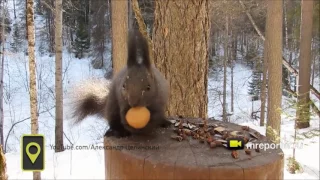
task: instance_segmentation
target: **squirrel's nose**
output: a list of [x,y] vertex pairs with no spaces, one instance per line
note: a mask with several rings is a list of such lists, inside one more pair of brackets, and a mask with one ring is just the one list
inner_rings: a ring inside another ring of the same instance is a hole
[[134,102],[135,103],[129,102],[129,104],[131,107],[135,107],[138,106],[138,103]]
[[139,101],[137,99],[133,98],[130,98],[129,96],[128,101],[128,102],[131,107],[135,107],[139,105]]

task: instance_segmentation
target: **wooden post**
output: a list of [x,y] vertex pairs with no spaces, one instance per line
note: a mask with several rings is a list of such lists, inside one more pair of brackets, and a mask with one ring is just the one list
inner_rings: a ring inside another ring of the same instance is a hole
[[[118,139],[113,137],[105,138],[105,171],[106,179],[200,179],[240,179],[244,180],[251,179],[283,179],[284,157],[281,149],[260,149],[259,153],[252,149],[250,155],[246,154],[244,150],[237,150],[239,156],[237,160],[230,155],[232,151],[224,147],[211,148],[207,142],[202,143],[192,137],[188,137],[180,142],[172,139],[171,136],[174,134],[173,127],[157,129],[151,136],[133,136],[126,138],[122,138]],[[230,129],[238,131],[248,135],[257,132],[251,129],[248,131],[243,130],[241,126],[226,122],[210,120],[209,126],[215,124],[228,130]],[[270,143],[265,136],[260,135],[258,141],[264,143]],[[189,123],[193,119],[188,119]]]

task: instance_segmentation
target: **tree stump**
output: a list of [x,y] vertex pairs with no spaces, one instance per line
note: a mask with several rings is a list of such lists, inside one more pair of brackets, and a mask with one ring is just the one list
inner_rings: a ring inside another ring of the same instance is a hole
[[[238,155],[237,159],[231,156],[232,151],[223,146],[212,148],[208,142],[204,142],[191,136],[185,136],[186,139],[179,141],[172,138],[177,130],[173,130],[177,128],[174,123],[171,127],[158,129],[151,136],[133,136],[119,139],[112,137],[104,138],[105,147],[105,172],[106,179],[196,179],[253,179],[257,180],[276,179],[283,179],[283,168],[284,164],[283,153],[281,149],[262,149],[258,152],[252,148],[250,156],[243,150],[237,150]],[[238,131],[242,133],[247,137],[250,136],[250,141],[258,138],[258,142],[267,143],[272,143],[266,140],[265,136],[257,135],[257,132],[251,129],[246,129],[241,126],[235,124],[222,122],[222,121],[209,120],[205,126],[209,132],[213,131],[212,138],[219,137],[219,132],[212,129],[217,129],[217,126],[225,128],[223,134],[229,131]],[[188,122],[193,123],[202,121],[195,119],[183,119],[183,126],[188,127]],[[199,127],[198,130],[192,130],[199,133]]]

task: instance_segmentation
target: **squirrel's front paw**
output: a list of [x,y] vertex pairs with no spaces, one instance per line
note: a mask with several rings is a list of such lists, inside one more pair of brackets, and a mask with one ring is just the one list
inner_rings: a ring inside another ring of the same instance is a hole
[[117,138],[126,137],[131,135],[128,131],[124,130],[116,130],[109,128],[106,132],[104,136],[107,137],[112,137],[112,136]]

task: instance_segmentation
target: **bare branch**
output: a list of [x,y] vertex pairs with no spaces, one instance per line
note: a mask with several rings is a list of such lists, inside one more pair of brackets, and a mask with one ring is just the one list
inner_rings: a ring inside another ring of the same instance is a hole
[[[10,128],[5,141],[4,152],[5,153],[6,153],[8,137],[9,137],[11,132],[16,125],[25,121],[31,118],[32,117],[28,117],[28,118],[23,119],[12,124],[12,126]],[[46,110],[42,111],[36,115],[39,116],[41,114],[48,112],[52,109],[56,107],[55,106],[51,108]]]

